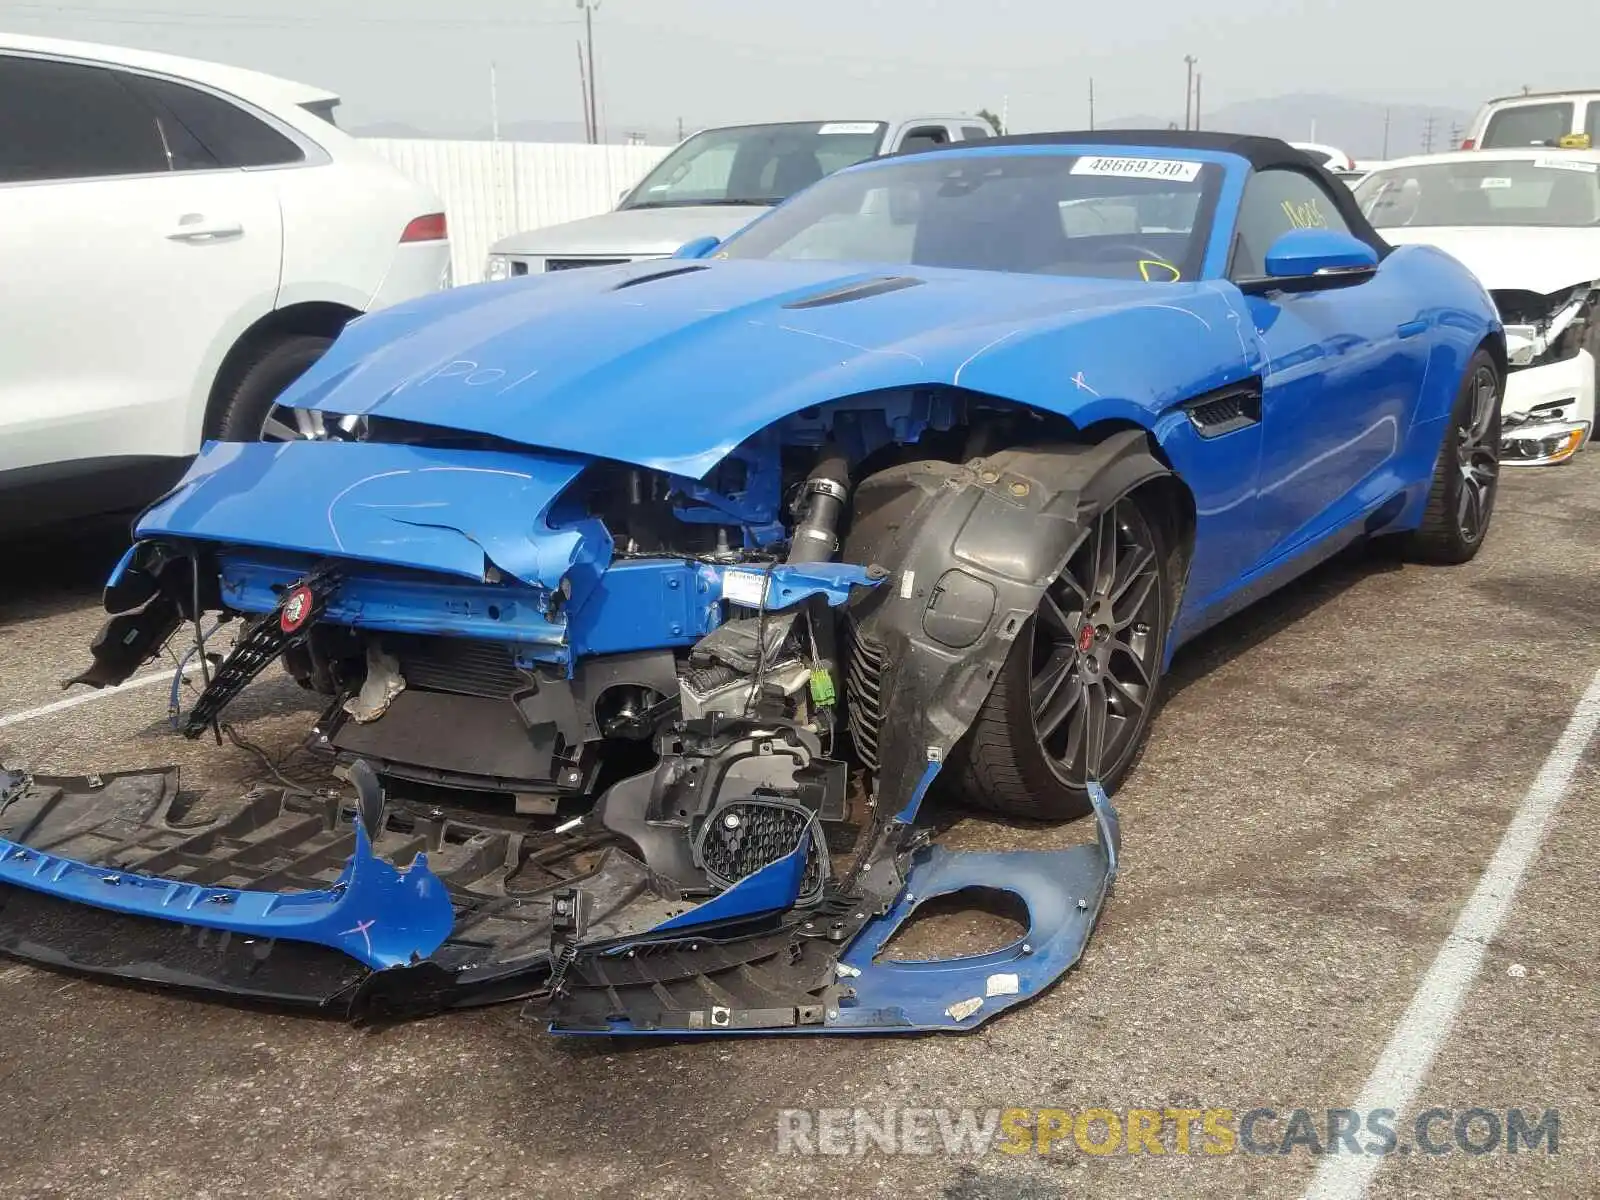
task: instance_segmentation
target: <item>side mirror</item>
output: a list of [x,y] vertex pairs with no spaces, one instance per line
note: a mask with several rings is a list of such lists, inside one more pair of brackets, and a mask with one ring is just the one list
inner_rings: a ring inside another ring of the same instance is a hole
[[699,259],[707,257],[721,244],[721,239],[714,236],[704,236],[692,240],[679,247],[671,256],[675,259]]
[[1379,256],[1372,246],[1348,233],[1329,229],[1296,229],[1281,235],[1268,250],[1265,262],[1267,276],[1262,279],[1248,281],[1244,290],[1253,292],[1314,290],[1357,283],[1369,278],[1379,265]]

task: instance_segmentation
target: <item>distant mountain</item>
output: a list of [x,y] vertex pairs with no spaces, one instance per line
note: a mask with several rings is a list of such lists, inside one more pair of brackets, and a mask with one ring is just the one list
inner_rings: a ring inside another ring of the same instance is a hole
[[[1272,136],[1291,141],[1313,141],[1338,147],[1357,159],[1370,160],[1424,152],[1431,124],[1432,150],[1453,149],[1474,114],[1469,111],[1440,106],[1393,104],[1327,95],[1292,95],[1234,103],[1201,115],[1202,126],[1207,129]],[[1163,129],[1174,123],[1172,118],[1137,116],[1100,123],[1107,129]]]

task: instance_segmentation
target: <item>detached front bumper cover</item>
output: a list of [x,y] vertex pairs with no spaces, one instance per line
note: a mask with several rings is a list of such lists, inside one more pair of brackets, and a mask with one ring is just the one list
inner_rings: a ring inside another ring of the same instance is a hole
[[[607,834],[509,834],[402,807],[359,805],[338,797],[259,789],[209,820],[190,817],[172,771],[81,778],[45,778],[0,771],[0,952],[43,965],[226,996],[309,1006],[347,1016],[404,1016],[518,998],[556,1033],[663,1035],[714,1032],[895,1032],[970,1029],[1047,988],[1080,958],[1117,871],[1119,824],[1106,796],[1094,788],[1097,840],[1062,852],[960,853],[929,844],[909,823],[889,821],[854,876],[831,883],[816,903],[799,904],[809,834],[788,854],[697,905],[654,893],[650,873]],[[932,961],[888,961],[881,951],[923,903],[975,887],[1010,891],[1028,907],[1028,931],[1010,946],[983,955]]]

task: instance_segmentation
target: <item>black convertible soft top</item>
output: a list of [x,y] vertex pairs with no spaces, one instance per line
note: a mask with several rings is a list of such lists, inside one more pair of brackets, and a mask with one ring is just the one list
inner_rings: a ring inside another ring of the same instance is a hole
[[[1234,154],[1247,160],[1253,169],[1288,168],[1312,175],[1322,182],[1352,234],[1371,245],[1382,257],[1391,249],[1362,214],[1351,189],[1314,159],[1280,139],[1262,136],[1209,131],[1153,130],[1096,130],[1015,134],[973,142],[957,142],[931,148],[936,151],[967,149],[980,146],[1081,145],[1127,146],[1198,150]],[[928,153],[927,149],[906,153]]]
[[[1280,139],[1260,136],[1208,131],[1149,130],[1093,130],[1016,134],[983,140],[984,146],[1083,144],[1120,146],[1163,147],[1231,153],[1247,159],[1256,169],[1279,166],[1300,167],[1314,160]],[[971,148],[972,142],[957,142],[942,148]]]

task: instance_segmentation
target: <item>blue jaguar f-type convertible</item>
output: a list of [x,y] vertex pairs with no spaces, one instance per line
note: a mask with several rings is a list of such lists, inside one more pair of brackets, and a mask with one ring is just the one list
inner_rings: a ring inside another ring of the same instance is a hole
[[[66,779],[0,774],[0,951],[83,971],[365,1013],[407,1013],[518,996],[562,1032],[965,1030],[1039,992],[1079,958],[1117,869],[1118,823],[1108,798],[1136,760],[1176,647],[1353,542],[1393,534],[1420,560],[1460,564],[1480,549],[1494,509],[1505,343],[1490,297],[1458,262],[1424,245],[1390,249],[1364,220],[1344,185],[1281,142],[1207,133],[1015,136],[872,161],[827,177],[724,242],[693,243],[671,258],[461,288],[358,319],[281,398],[271,427],[300,433],[282,442],[208,444],[180,485],[144,513],[105,593],[110,618],[78,683],[115,685],[180,637],[196,639],[202,690],[181,725],[190,737],[224,731],[228,704],[274,661],[327,703],[308,738],[354,793],[278,785],[194,810],[169,771]],[[1026,935],[988,955],[906,962],[888,943],[923,902],[975,888],[1011,891],[1028,910]],[[1067,852],[957,853],[939,845],[919,811],[933,789],[990,811],[1051,821],[1093,816],[1094,840]],[[225,656],[216,623],[237,631]]]

